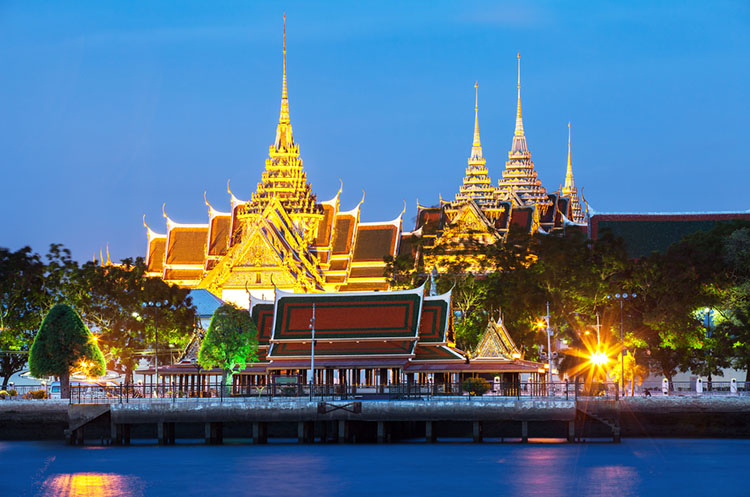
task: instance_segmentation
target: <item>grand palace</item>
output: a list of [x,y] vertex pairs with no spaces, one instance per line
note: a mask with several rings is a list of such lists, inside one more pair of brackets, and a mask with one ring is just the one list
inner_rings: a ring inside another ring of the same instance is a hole
[[[485,245],[502,241],[513,226],[531,232],[549,232],[569,226],[585,227],[586,216],[574,182],[569,143],[567,169],[564,186],[560,191],[548,192],[537,177],[524,131],[521,108],[520,53],[518,57],[518,88],[515,130],[507,162],[496,187],[492,184],[480,140],[477,83],[473,141],[464,178],[453,201],[442,200],[435,208],[418,205],[417,222],[412,231],[404,231],[402,213],[394,219],[378,222],[360,222],[360,214],[364,198],[355,206],[343,209],[339,199],[341,190],[331,199],[319,201],[306,177],[299,148],[293,136],[287,89],[286,44],[284,40],[281,104],[274,142],[270,146],[261,180],[248,200],[239,200],[228,187],[229,201],[226,210],[218,210],[206,200],[208,219],[204,224],[185,224],[174,221],[165,212],[166,232],[161,234],[147,226],[147,262],[149,274],[183,287],[206,289],[223,300],[247,307],[251,296],[262,299],[271,298],[275,289],[299,293],[322,292],[381,291],[390,289],[385,273],[386,258],[415,253],[422,248],[442,249],[443,258],[424,261],[437,269],[469,243]],[[475,249],[472,257],[482,257]]]
[[[439,272],[458,259],[467,271],[482,272],[483,247],[504,241],[511,230],[545,234],[579,229],[595,239],[602,228],[631,239],[642,235],[652,242],[666,244],[680,233],[724,219],[721,215],[639,215],[595,215],[578,193],[572,169],[569,123],[568,150],[564,187],[549,192],[538,179],[524,130],[521,101],[521,57],[518,53],[517,106],[511,149],[497,184],[493,185],[480,140],[477,83],[475,89],[473,141],[463,180],[453,200],[440,200],[438,206],[418,206],[416,224],[410,232],[403,229],[403,210],[397,218],[378,222],[359,221],[364,198],[356,206],[340,206],[341,187],[335,197],[320,202],[310,186],[292,130],[287,85],[286,36],[284,30],[281,105],[275,136],[259,182],[247,201],[239,198],[227,187],[229,199],[226,210],[218,210],[206,200],[207,222],[192,224],[177,223],[164,212],[166,231],[160,233],[147,225],[147,274],[192,290],[199,301],[210,302],[204,318],[225,301],[249,310],[258,328],[259,360],[234,376],[236,384],[264,384],[273,374],[296,375],[308,382],[382,385],[404,381],[457,381],[476,374],[505,381],[517,381],[521,373],[537,379],[548,377],[545,365],[524,360],[502,322],[489,322],[476,351],[457,350],[453,338],[453,307],[450,293],[436,296],[434,286],[402,290],[390,290],[385,261],[405,255],[421,260],[429,272]],[[187,348],[184,361],[160,371],[161,380],[193,385],[220,371],[197,371],[194,366],[200,336]],[[313,325],[319,334],[313,340]]]

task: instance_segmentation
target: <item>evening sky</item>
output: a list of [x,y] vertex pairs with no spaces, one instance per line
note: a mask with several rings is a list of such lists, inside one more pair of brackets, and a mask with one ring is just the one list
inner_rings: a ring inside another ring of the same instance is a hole
[[413,229],[416,200],[426,206],[454,196],[462,179],[473,136],[474,82],[479,81],[480,132],[491,178],[496,185],[510,148],[516,108],[516,52],[521,51],[524,126],[538,174],[547,190],[557,190],[565,178],[568,121],[572,121],[573,165],[576,181],[592,208],[599,212],[730,211],[750,209],[750,151],[750,5],[747,1],[635,2],[290,2],[154,1],[0,2],[0,162],[2,166],[2,246],[15,249],[28,244],[42,253],[52,241],[66,244],[81,261],[109,245],[113,260],[146,254],[142,215],[156,232],[165,232],[162,205],[175,222],[206,223],[205,191],[214,208],[228,211],[227,178],[237,197],[248,200],[259,180],[278,119],[281,84],[282,11],[287,13],[288,76],[291,122],[309,180],[320,201],[333,197],[343,180],[342,209],[354,207],[366,189],[361,221],[389,220],[398,216],[406,201],[405,230]]

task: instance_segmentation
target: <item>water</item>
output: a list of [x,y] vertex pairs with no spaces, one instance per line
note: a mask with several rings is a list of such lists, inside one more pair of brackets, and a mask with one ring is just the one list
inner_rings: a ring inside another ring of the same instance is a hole
[[648,496],[670,497],[726,495],[736,497],[750,494],[747,470],[750,465],[750,440],[724,440],[634,439],[618,444],[462,444],[456,443],[384,445],[272,445],[81,447],[45,442],[0,442],[0,461],[3,467],[0,496],[110,497],[114,496],[203,497],[264,496],[387,496],[417,495],[462,497],[467,495],[550,496]]

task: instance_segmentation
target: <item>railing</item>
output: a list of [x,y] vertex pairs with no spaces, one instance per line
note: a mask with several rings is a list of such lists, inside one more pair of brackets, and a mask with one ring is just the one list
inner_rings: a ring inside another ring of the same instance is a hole
[[[695,380],[691,381],[677,381],[669,382],[666,395],[671,396],[720,396],[727,395],[750,396],[750,382],[735,382],[723,380],[719,381],[710,381],[702,380],[702,391],[698,391]],[[635,396],[665,396],[664,392],[662,382],[657,382],[649,381],[637,387],[634,393]],[[629,395],[630,389],[626,386],[625,391],[626,395]]]
[[[5,391],[10,393],[14,389],[17,395],[10,397],[16,399],[20,399],[25,398],[24,396],[28,395],[29,392],[34,391],[44,391],[46,396],[49,392],[49,387],[44,385],[14,385],[13,386],[9,385]],[[4,390],[1,387],[0,390]]]
[[71,404],[148,402],[153,400],[178,402],[210,400],[217,401],[272,401],[291,400],[314,401],[339,400],[382,400],[386,401],[415,400],[493,401],[512,398],[525,399],[552,398],[570,400],[593,397],[616,400],[619,396],[616,383],[532,382],[509,382],[487,383],[482,387],[473,382],[451,383],[407,383],[371,386],[339,384],[317,385],[302,384],[240,385],[224,385],[220,383],[209,383],[193,389],[179,388],[173,385],[123,385],[108,387],[80,386],[71,385]]

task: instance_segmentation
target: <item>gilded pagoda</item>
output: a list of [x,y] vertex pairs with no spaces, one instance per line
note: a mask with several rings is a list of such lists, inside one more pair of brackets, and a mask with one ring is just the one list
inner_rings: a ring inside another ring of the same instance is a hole
[[174,221],[164,212],[166,220],[166,234],[157,233],[146,225],[148,242],[147,263],[149,274],[186,288],[204,288],[224,300],[247,308],[250,295],[260,298],[271,298],[275,288],[295,292],[326,292],[387,290],[388,282],[384,275],[384,257],[397,255],[401,235],[402,213],[392,221],[368,223],[360,222],[360,209],[364,199],[352,209],[341,210],[339,200],[341,190],[330,200],[319,202],[312,190],[303,168],[299,147],[294,139],[290,117],[287,84],[286,37],[284,28],[281,108],[274,141],[270,148],[261,180],[249,201],[239,200],[227,186],[230,208],[228,212],[218,211],[204,198],[208,211],[208,222],[204,224],[185,224]]
[[570,126],[568,140],[568,159],[565,186],[556,192],[548,192],[538,178],[527,142],[523,124],[521,100],[520,54],[518,53],[517,107],[514,132],[510,151],[497,186],[493,187],[482,149],[479,131],[478,104],[478,83],[475,83],[475,106],[473,142],[463,181],[453,201],[440,200],[440,205],[435,207],[417,206],[417,222],[412,235],[421,241],[421,246],[427,249],[424,260],[425,266],[443,269],[449,264],[461,263],[466,270],[482,271],[484,255],[482,247],[504,241],[510,229],[519,229],[531,233],[547,233],[565,228],[586,229],[587,215],[583,211],[573,177],[570,150]]

